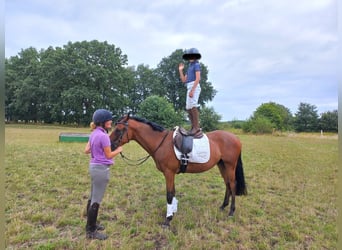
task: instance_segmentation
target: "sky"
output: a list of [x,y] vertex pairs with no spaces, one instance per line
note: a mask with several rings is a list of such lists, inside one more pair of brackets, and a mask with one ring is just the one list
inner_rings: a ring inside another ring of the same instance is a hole
[[105,41],[118,47],[128,56],[128,66],[147,65],[151,68],[156,68],[163,58],[169,56],[177,49],[197,48],[202,56],[201,61],[209,70],[208,79],[217,91],[213,100],[205,105],[213,108],[221,117],[223,121],[249,119],[261,104],[271,102],[283,105],[293,114],[297,112],[300,103],[307,103],[316,106],[319,113],[336,110],[338,106],[338,84],[337,67],[338,59],[337,0],[211,0],[154,0],[96,0],[5,0],[5,58],[18,55],[22,49],[33,47],[39,51],[50,46],[62,47],[69,42],[88,41],[97,40],[101,42]]

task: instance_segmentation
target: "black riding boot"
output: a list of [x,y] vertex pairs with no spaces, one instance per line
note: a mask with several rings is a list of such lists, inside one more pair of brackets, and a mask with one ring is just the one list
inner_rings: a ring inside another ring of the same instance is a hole
[[86,232],[86,237],[89,239],[95,239],[104,240],[108,238],[108,236],[99,232],[98,231],[96,228],[96,223],[98,214],[99,204],[97,203],[93,203],[90,207],[88,211],[87,219]]
[[[96,224],[96,229],[99,231],[101,231],[105,229],[105,227],[104,226],[100,224]],[[87,213],[86,216],[87,216],[90,206],[91,202],[90,198],[87,203],[86,212]]]

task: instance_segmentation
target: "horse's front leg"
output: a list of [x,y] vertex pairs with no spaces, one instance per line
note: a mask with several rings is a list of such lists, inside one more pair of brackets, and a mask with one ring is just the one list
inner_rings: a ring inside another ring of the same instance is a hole
[[174,173],[168,172],[169,173],[164,173],[164,174],[166,181],[166,193],[167,207],[166,218],[164,223],[163,224],[164,227],[169,227],[174,214],[175,213],[177,212],[178,202],[178,201],[175,196],[175,187],[174,183],[175,175]]

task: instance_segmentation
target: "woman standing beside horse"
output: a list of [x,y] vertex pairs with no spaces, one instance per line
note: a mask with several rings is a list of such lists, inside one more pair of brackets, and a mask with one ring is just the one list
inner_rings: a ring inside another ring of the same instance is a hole
[[111,143],[108,134],[107,134],[112,125],[112,114],[110,111],[103,109],[97,109],[93,115],[93,121],[91,124],[92,131],[85,149],[85,154],[91,154],[91,157],[89,165],[89,172],[91,176],[91,191],[87,206],[87,213],[86,236],[89,239],[93,239],[106,240],[107,235],[99,232],[99,230],[104,230],[103,226],[96,223],[97,221],[98,211],[107,185],[109,180],[109,172],[110,166],[114,164],[113,158],[122,151],[122,147],[119,147],[113,151],[111,151]]

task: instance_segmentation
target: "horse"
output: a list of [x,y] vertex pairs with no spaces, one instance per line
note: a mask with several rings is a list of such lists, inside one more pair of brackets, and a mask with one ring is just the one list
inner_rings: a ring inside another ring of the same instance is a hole
[[[154,122],[149,121],[144,118],[137,117],[127,114],[119,119],[116,123],[110,135],[111,146],[112,150],[127,143],[132,140],[136,141],[153,159],[158,170],[163,173],[166,183],[166,191],[167,209],[166,218],[163,224],[164,227],[170,227],[170,223],[177,209],[178,201],[175,196],[176,192],[174,183],[175,179],[175,175],[179,173],[180,163],[175,154],[174,150],[173,133]],[[205,163],[193,163],[189,162],[185,173],[200,173],[208,170],[217,165],[226,187],[223,203],[219,208],[222,210],[229,205],[229,200],[231,196],[231,203],[228,217],[233,216],[235,211],[235,195],[247,195],[247,189],[245,180],[241,155],[241,149],[242,145],[237,136],[229,132],[218,130],[206,133],[210,148],[210,159]]]

